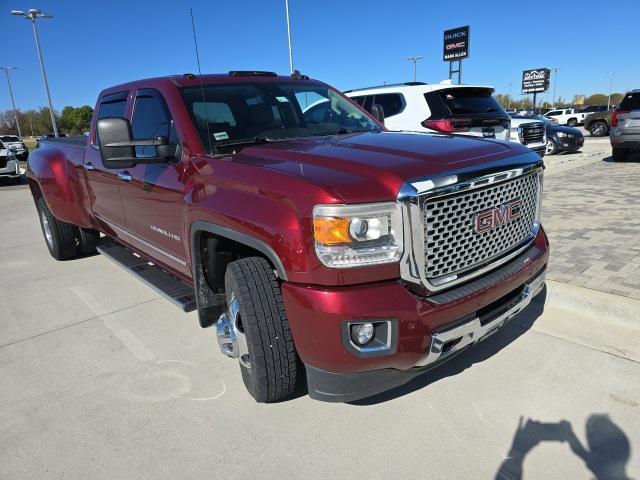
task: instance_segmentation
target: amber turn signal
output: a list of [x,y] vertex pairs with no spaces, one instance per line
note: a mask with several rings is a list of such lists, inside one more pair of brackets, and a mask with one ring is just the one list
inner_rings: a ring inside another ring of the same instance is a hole
[[316,243],[324,245],[332,245],[347,244],[352,242],[349,232],[350,219],[338,217],[316,217],[314,220],[314,235]]

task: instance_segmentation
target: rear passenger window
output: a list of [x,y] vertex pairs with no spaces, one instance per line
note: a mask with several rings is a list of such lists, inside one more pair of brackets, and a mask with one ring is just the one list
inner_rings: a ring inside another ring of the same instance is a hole
[[376,95],[374,103],[379,104],[383,109],[385,117],[386,118],[390,117],[399,113],[403,108],[404,104],[402,95],[398,93],[390,93],[386,94],[382,94]]
[[619,108],[622,110],[640,110],[640,93],[630,93],[625,96],[620,104]]

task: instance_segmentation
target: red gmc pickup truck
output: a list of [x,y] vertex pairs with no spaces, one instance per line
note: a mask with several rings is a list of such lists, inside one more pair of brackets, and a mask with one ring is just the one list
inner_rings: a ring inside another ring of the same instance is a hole
[[183,75],[137,81],[110,88],[99,94],[88,137],[48,140],[30,156],[27,174],[48,249],[58,261],[100,251],[170,299],[185,311],[197,310],[201,327],[215,325],[221,352],[238,360],[247,391],[259,402],[275,402],[292,394],[299,376],[306,374],[310,397],[327,401],[349,401],[364,398],[401,384],[455,356],[494,332],[520,311],[543,289],[549,246],[539,221],[544,163],[538,155],[518,144],[465,136],[387,131],[382,123],[332,87],[297,73],[287,78],[268,72],[232,72],[220,75]]

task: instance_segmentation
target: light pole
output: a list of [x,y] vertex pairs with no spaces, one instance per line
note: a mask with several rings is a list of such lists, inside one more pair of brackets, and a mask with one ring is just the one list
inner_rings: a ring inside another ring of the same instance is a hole
[[13,108],[14,115],[19,138],[22,140],[22,136],[20,127],[16,108],[12,90],[11,83],[9,75],[9,70],[16,70],[18,67],[6,66],[0,66],[0,70],[4,71],[6,75],[9,91],[10,96]]
[[553,97],[553,103],[552,108],[555,109],[556,94],[557,76],[557,72],[563,69],[561,68],[563,67],[553,67],[554,75]]
[[289,4],[289,0],[285,0],[286,18],[287,26],[288,40],[289,56],[290,74],[294,74],[293,58],[292,49],[291,30],[290,25]]
[[608,103],[607,108],[607,112],[610,108],[612,91],[612,82],[613,76],[615,72],[611,71],[612,72],[608,72],[608,73],[610,77],[609,88]]
[[425,57],[421,56],[417,55],[419,56],[412,56],[408,57],[408,60],[412,62],[413,62],[413,81],[416,82],[417,76],[417,71],[416,66],[417,62]]
[[53,16],[48,14],[44,14],[39,10],[35,9],[31,9],[26,12],[18,10],[12,10],[10,14],[17,16],[21,16],[31,21],[33,29],[37,52],[39,60],[49,106],[51,119],[53,128],[54,136],[58,138],[58,133],[48,82],[45,70],[44,62],[38,33],[36,24],[36,20],[41,18],[48,19],[53,18]]
[[508,83],[509,87],[509,91],[508,104],[508,108],[510,111],[511,107],[511,103],[512,87],[512,82],[510,82]]

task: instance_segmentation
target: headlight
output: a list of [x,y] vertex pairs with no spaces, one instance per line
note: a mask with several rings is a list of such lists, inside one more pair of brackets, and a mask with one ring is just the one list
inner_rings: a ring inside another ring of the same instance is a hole
[[313,214],[314,242],[316,254],[323,264],[331,268],[346,268],[397,262],[401,257],[403,249],[403,235],[402,216],[400,205],[396,203],[376,203],[356,205],[318,205],[314,207]]
[[563,132],[559,131],[561,132],[557,132],[558,137],[562,137],[562,138],[570,136],[567,133]]
[[517,127],[511,127],[510,130],[509,138],[511,141],[515,141],[520,142],[519,133],[519,128]]

